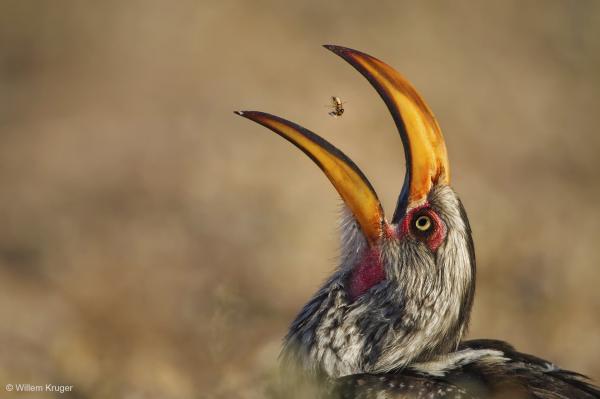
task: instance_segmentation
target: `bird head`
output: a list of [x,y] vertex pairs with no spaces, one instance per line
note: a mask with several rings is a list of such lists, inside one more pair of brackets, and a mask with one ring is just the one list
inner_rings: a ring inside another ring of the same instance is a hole
[[386,219],[380,202],[371,184],[354,162],[333,145],[314,133],[296,124],[276,116],[256,111],[235,112],[268,128],[298,147],[318,165],[338,192],[344,203],[341,231],[342,242],[339,267],[304,307],[293,322],[284,343],[283,360],[311,373],[323,374],[334,377],[357,373],[384,372],[403,368],[415,362],[426,361],[456,348],[467,326],[474,292],[475,260],[469,224],[460,200],[451,188],[447,151],[440,128],[432,112],[411,84],[400,74],[382,61],[361,52],[342,47],[329,45],[324,46],[347,61],[367,79],[384,100],[395,122],[403,144],[406,161],[406,173],[397,204],[391,220]]

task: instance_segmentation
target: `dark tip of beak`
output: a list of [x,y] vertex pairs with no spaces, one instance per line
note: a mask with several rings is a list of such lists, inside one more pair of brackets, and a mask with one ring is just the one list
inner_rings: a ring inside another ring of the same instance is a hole
[[244,116],[244,111],[234,111],[233,110],[234,114],[242,116]]
[[345,52],[348,48],[340,46],[328,44],[324,44],[323,47],[337,54],[341,54]]

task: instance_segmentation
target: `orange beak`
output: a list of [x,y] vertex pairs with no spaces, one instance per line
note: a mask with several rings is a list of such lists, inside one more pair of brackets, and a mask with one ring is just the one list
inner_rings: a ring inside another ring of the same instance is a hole
[[[338,46],[326,45],[325,47],[343,58],[358,70],[373,85],[385,102],[392,115],[400,134],[404,146],[406,159],[406,176],[392,222],[397,223],[404,216],[406,209],[420,204],[425,201],[433,185],[440,184],[449,185],[449,169],[446,148],[440,128],[430,109],[409,82],[395,70],[380,60],[358,51]],[[334,146],[316,134],[294,123],[270,114],[254,111],[235,112],[268,128],[292,143],[310,157],[322,170],[338,192],[358,223],[369,244],[374,245],[381,237],[387,223],[379,200],[369,181],[361,171],[350,159]]]
[[329,179],[357,221],[365,237],[370,244],[374,243],[381,237],[384,221],[383,211],[379,200],[369,181],[357,166],[342,152],[324,139],[312,132],[287,120],[265,113],[253,111],[241,111],[237,114],[254,121],[270,129],[295,145],[311,158],[321,169]]
[[392,222],[397,223],[403,216],[407,207],[419,205],[425,200],[433,185],[438,184],[449,184],[450,178],[448,159],[445,143],[439,126],[432,112],[425,102],[415,89],[401,74],[385,63],[371,56],[352,49],[331,45],[325,45],[326,48],[343,58],[362,74],[378,92],[386,104],[395,122],[404,146],[406,162],[406,174],[402,190]]

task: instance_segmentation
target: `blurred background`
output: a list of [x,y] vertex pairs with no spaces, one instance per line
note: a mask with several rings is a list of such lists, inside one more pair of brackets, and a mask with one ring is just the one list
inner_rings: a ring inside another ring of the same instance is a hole
[[[232,114],[235,109],[261,109],[298,122],[336,144],[365,171],[390,214],[402,182],[404,163],[401,143],[385,106],[362,76],[319,45],[333,43],[356,48],[383,59],[407,76],[427,99],[445,132],[452,167],[453,184],[466,206],[473,228],[478,260],[477,292],[469,337],[502,338],[523,349],[600,380],[600,189],[598,177],[600,144],[600,1],[408,2],[280,1],[0,1],[0,397],[53,397],[50,393],[4,393],[5,383],[74,384],[74,392],[61,397],[96,398],[261,398],[288,324],[336,264],[339,198],[322,173],[299,151],[267,130]],[[331,118],[326,106],[333,94],[346,101],[344,117]]]

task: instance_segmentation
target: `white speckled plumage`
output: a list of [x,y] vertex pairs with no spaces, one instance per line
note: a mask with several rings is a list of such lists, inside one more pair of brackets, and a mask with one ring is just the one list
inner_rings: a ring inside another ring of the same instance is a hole
[[367,246],[364,238],[349,214],[345,211],[341,226],[341,263],[333,276],[317,293],[296,319],[285,342],[283,358],[303,364],[309,371],[323,371],[332,378],[359,373],[380,373],[404,367],[414,361],[428,359],[456,348],[467,326],[473,288],[474,259],[470,250],[470,231],[455,193],[448,186],[439,186],[432,191],[428,201],[448,227],[448,238],[435,255],[421,242],[409,236],[399,238],[391,237],[382,241],[381,256],[387,278],[353,302],[349,299],[345,285],[350,271],[355,268]]

